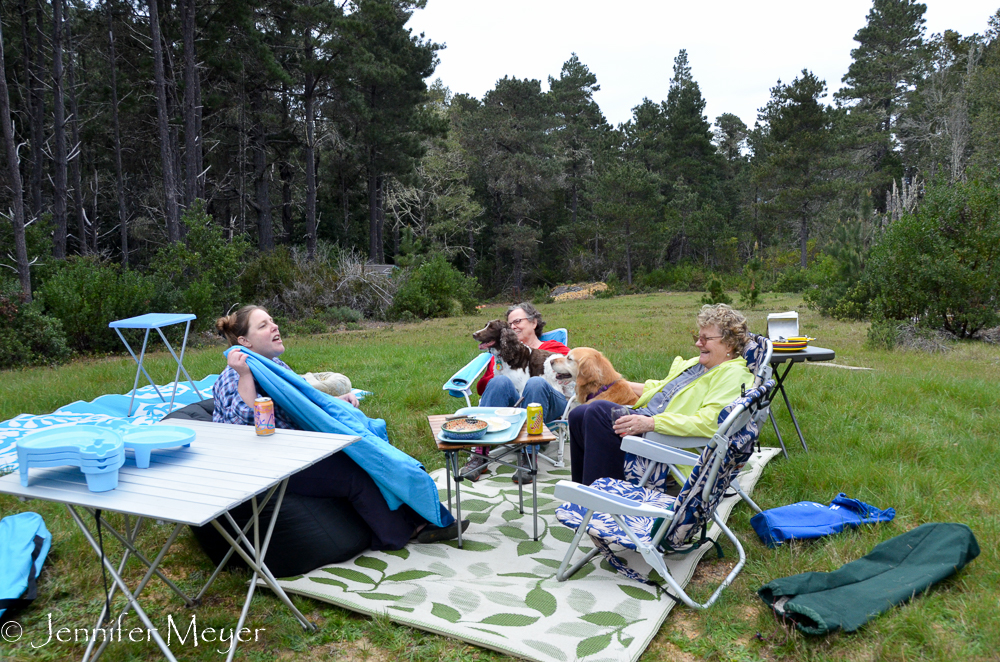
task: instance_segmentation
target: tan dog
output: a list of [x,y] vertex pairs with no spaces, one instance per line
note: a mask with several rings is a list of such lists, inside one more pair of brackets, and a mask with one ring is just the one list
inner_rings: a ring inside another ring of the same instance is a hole
[[586,347],[578,347],[571,350],[566,357],[557,356],[552,359],[552,367],[557,373],[567,373],[575,379],[577,404],[585,404],[590,401],[598,399],[608,400],[623,405],[633,405],[639,398],[629,385],[615,369],[607,358],[598,350]]

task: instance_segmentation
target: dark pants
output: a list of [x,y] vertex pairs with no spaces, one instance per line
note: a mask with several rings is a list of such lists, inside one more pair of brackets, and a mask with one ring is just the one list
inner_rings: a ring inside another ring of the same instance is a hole
[[346,498],[371,529],[373,534],[371,549],[376,550],[399,550],[407,544],[417,525],[426,521],[405,504],[395,511],[391,510],[374,480],[345,453],[336,453],[292,476],[289,482],[289,492],[305,496],[324,498]]
[[589,485],[599,478],[604,477],[624,479],[624,466],[625,454],[621,449],[622,438],[614,432],[611,419],[611,410],[616,404],[606,400],[597,400],[588,404],[576,407],[569,415],[569,422],[571,453],[571,473],[573,482]]

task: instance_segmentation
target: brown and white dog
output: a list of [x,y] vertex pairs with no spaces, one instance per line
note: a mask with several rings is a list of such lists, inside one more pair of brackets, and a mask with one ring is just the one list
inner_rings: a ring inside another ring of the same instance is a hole
[[632,405],[638,401],[638,397],[629,385],[615,369],[608,359],[598,350],[587,347],[578,347],[571,350],[568,356],[558,356],[552,359],[552,368],[558,373],[568,373],[572,378],[575,385],[575,400],[577,405],[598,399],[608,400],[623,405]]
[[503,375],[510,378],[517,392],[521,394],[529,377],[542,376],[557,390],[569,398],[574,391],[574,380],[568,373],[559,374],[553,369],[552,362],[557,358],[563,358],[562,354],[531,348],[519,341],[515,332],[505,320],[497,319],[491,321],[482,329],[472,334],[481,349],[487,350],[495,356],[494,375]]

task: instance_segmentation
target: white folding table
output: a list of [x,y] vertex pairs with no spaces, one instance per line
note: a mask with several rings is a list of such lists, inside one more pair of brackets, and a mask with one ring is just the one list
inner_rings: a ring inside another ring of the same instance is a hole
[[[154,573],[189,605],[195,607],[235,551],[254,572],[235,632],[241,631],[259,578],[276,594],[306,629],[316,629],[292,603],[263,562],[290,476],[358,441],[360,437],[280,429],[270,436],[257,437],[254,427],[171,419],[163,423],[192,428],[197,435],[190,447],[153,451],[149,468],[139,469],[130,458],[119,471],[118,488],[107,492],[90,492],[81,471],[75,467],[31,468],[28,487],[22,486],[17,472],[0,477],[0,493],[65,503],[73,518],[113,579],[108,605],[117,587],[129,601],[124,613],[133,608],[169,661],[177,661],[140,605],[139,596]],[[197,595],[191,599],[157,569],[185,524],[200,527],[210,522],[233,547]],[[126,551],[116,568],[103,554],[90,525],[99,511],[119,512],[126,516],[124,531],[119,532],[101,519],[101,529],[121,542]],[[135,547],[142,521],[147,518],[175,524],[163,547],[151,560]],[[131,591],[120,575],[132,555],[149,568],[141,580]],[[253,518],[241,529],[227,511],[247,500],[253,500]],[[277,499],[267,532],[260,532],[258,514],[270,498]],[[99,657],[108,641],[103,641],[95,652],[93,638],[84,654],[84,661]],[[226,660],[232,660],[240,639],[234,636]],[[221,524],[223,518],[239,535],[235,540]],[[97,628],[105,621],[106,607],[102,609]],[[139,518],[132,527],[131,516]]]
[[[205,399],[195,385],[183,364],[183,360],[191,322],[196,319],[196,315],[190,314],[149,313],[139,316],[110,322],[109,327],[114,329],[125,345],[129,353],[137,363],[137,370],[131,395],[128,416],[132,416],[132,406],[137,388],[140,374],[144,374],[162,401],[166,402],[155,383],[143,366],[150,330],[155,329],[163,341],[177,364],[177,369],[174,381],[174,388],[170,402],[172,406],[176,394],[178,381],[182,370],[193,390],[204,400]],[[174,351],[161,328],[181,323],[185,323],[185,330],[179,357]],[[142,347],[139,356],[135,354],[128,341],[122,333],[121,329],[145,329]]]

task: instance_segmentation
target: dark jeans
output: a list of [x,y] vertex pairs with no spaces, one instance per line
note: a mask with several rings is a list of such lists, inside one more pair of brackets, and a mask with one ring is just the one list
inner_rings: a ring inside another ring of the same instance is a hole
[[396,510],[390,510],[375,481],[345,453],[336,453],[292,476],[289,482],[289,491],[304,496],[326,498],[347,498],[372,530],[372,550],[399,550],[407,544],[417,525],[427,522],[405,504]]
[[579,406],[572,410],[569,416],[569,422],[571,453],[571,473],[573,482],[589,485],[599,478],[604,477],[624,479],[624,466],[625,454],[621,449],[622,438],[614,432],[611,419],[611,410],[616,404],[606,400],[596,400],[591,403]]

